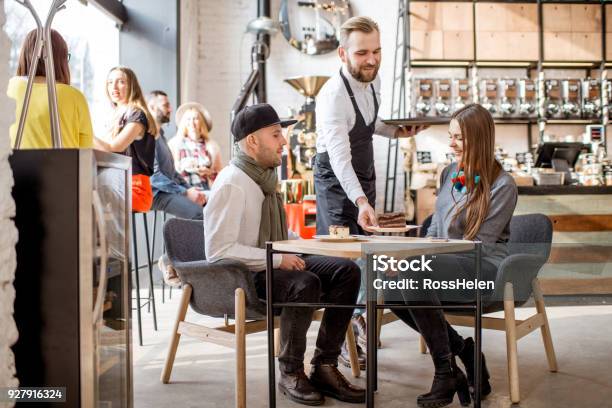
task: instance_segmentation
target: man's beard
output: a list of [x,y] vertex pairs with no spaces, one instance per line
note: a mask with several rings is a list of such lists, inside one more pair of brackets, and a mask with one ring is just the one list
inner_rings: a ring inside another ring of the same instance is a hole
[[[347,58],[346,62],[349,73],[353,76],[353,78],[360,82],[369,83],[375,79],[379,69],[379,65],[374,66],[375,65],[365,64],[360,67],[353,66],[348,58]],[[375,69],[372,71],[365,72],[360,69],[364,68],[368,68],[372,67]]]
[[169,115],[165,115],[159,114],[158,113],[157,118],[160,124],[165,124],[170,122],[170,117]]

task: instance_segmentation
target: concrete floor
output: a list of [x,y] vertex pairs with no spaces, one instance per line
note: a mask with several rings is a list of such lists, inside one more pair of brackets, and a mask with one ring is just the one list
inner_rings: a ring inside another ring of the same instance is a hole
[[[518,345],[521,394],[521,407],[590,408],[612,407],[612,305],[597,306],[548,307],[548,311],[559,367],[558,373],[549,373],[540,334],[535,332],[521,339]],[[232,407],[234,402],[234,366],[233,353],[230,349],[184,337],[180,343],[170,384],[161,385],[160,376],[166,352],[169,333],[173,323],[181,290],[174,290],[172,299],[161,304],[161,291],[157,290],[158,332],[153,331],[151,314],[143,313],[144,346],[140,347],[134,337],[134,407],[156,408],[161,407],[201,408]],[[400,321],[383,327],[382,336],[383,347],[379,352],[379,368],[380,384],[375,406],[385,408],[416,407],[416,396],[429,389],[433,373],[430,356],[418,353],[418,336]],[[492,377],[493,393],[483,403],[483,407],[509,407],[506,361],[505,333],[486,330],[483,337],[483,348]],[[247,403],[249,408],[267,407],[266,334],[259,333],[247,336]],[[222,324],[222,320],[216,320],[197,315],[190,311],[187,319],[212,324]],[[306,361],[310,358],[318,324],[313,322],[308,338],[309,350]],[[276,398],[278,407],[300,407],[280,395]],[[348,407],[357,405],[345,404],[328,398],[325,407]],[[468,328],[460,328],[460,333],[465,336],[473,335]],[[534,309],[520,309],[518,318],[527,314]],[[365,386],[365,377],[355,380],[358,385]],[[452,407],[460,407],[456,397]],[[342,368],[343,372],[349,377],[350,370]]]

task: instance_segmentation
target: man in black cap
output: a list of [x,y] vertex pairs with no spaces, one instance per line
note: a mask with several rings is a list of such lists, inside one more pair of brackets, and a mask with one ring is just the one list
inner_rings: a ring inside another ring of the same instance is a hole
[[[237,114],[232,124],[232,132],[239,147],[238,155],[217,176],[204,211],[205,245],[207,259],[212,262],[228,258],[243,262],[251,270],[259,296],[265,299],[266,242],[289,239],[282,199],[278,191],[276,169],[281,163],[281,156],[286,142],[281,129],[296,122],[281,120],[269,104],[258,104],[245,108]],[[360,403],[365,401],[365,391],[350,384],[337,369],[338,357],[352,313],[352,309],[329,309],[325,311],[319,331],[310,376],[305,376],[303,363],[307,333],[314,309],[285,307],[280,316],[281,346],[279,357],[280,376],[279,389],[293,401],[308,405],[321,405],[325,395],[347,402]],[[273,260],[275,270],[273,290],[275,300],[281,302],[336,302],[340,304],[355,303],[360,283],[360,269],[352,261],[340,258],[315,256],[301,257],[290,254],[275,254]]]

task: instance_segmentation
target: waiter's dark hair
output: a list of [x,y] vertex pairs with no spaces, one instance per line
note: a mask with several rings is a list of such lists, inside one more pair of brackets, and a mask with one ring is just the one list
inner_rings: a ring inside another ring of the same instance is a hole
[[349,37],[352,32],[357,31],[366,33],[370,33],[374,31],[380,32],[378,25],[374,20],[369,17],[365,16],[357,16],[349,19],[344,23],[342,25],[340,29],[340,46],[345,47]]

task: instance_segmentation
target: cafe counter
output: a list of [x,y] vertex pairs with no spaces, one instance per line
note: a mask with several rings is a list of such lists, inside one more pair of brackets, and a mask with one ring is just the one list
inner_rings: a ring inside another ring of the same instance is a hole
[[519,196],[515,214],[541,213],[547,215],[553,223],[553,245],[549,260],[540,273],[541,282],[544,293],[548,295],[612,295],[612,186],[518,186]]

